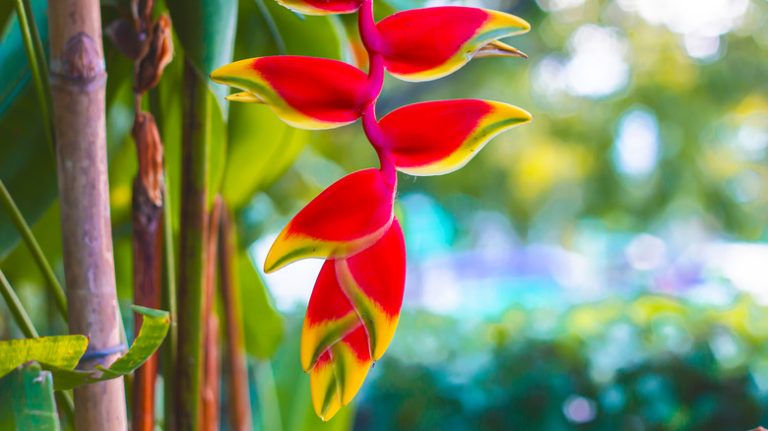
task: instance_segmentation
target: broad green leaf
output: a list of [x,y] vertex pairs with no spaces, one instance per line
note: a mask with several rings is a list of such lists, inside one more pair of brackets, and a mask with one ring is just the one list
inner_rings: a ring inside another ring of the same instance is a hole
[[56,431],[61,428],[54,398],[53,385],[51,373],[42,369],[36,364],[31,364],[15,370],[0,380],[0,429],[7,431],[25,431],[29,430],[40,431]]
[[292,128],[278,119],[269,109],[261,105],[239,103],[231,107],[229,122],[229,135],[227,165],[222,186],[222,193],[229,204],[235,209],[239,209],[246,205],[255,193],[267,187],[287,170],[308,142],[310,137],[309,132]]
[[[55,199],[57,190],[55,161],[52,151],[46,142],[42,128],[31,125],[42,124],[33,86],[28,85],[18,100],[0,119],[3,143],[0,147],[0,174],[8,189],[28,223],[33,225]],[[20,239],[15,226],[7,215],[4,208],[0,208],[0,262]],[[30,181],[30,175],[34,175],[34,181]]]
[[246,252],[241,252],[238,260],[240,288],[243,307],[245,311],[244,316],[244,332],[247,352],[253,356],[264,359],[272,357],[283,337],[285,324],[283,318],[274,308],[262,277],[253,265]]
[[[33,223],[49,207],[56,194],[55,162],[51,150],[46,143],[42,127],[29,127],[34,124],[43,124],[44,120],[40,116],[39,103],[32,85],[25,49],[15,13],[6,32],[0,33],[0,112],[0,127],[3,143],[0,147],[0,175],[28,222]],[[0,210],[0,262],[19,239],[19,235],[4,210]],[[48,42],[48,30],[46,9],[47,2],[43,0],[32,0],[32,7],[35,19],[43,41]],[[35,181],[29,181],[27,175],[31,172],[35,172]]]
[[[301,16],[278,4],[273,0],[263,0],[267,12],[275,24],[284,43],[286,52],[283,54],[304,55],[337,59],[341,59],[341,46],[340,39],[343,35],[343,30],[334,25],[333,21],[326,16]],[[265,53],[253,53],[247,57],[265,55]]]
[[[6,112],[14,101],[21,93],[26,85],[31,79],[31,73],[28,65],[25,48],[17,19],[14,12],[10,21],[8,31],[4,32],[2,27],[4,23],[0,22],[0,62],[1,66],[0,71],[0,118]],[[31,0],[32,11],[42,40],[47,46],[48,34],[47,14],[46,12],[47,4],[46,0]],[[7,2],[10,6],[13,2]],[[32,98],[36,100],[33,93]]]
[[[171,13],[174,28],[181,42],[181,46],[185,55],[197,69],[201,76],[205,78],[216,68],[231,61],[235,37],[237,9],[238,4],[237,0],[199,0],[195,1],[179,0],[167,0],[166,3]],[[221,86],[217,86],[214,90],[221,99],[227,90]]]
[[169,329],[170,323],[170,315],[167,311],[156,310],[134,305],[133,310],[143,315],[143,323],[138,335],[129,350],[109,367],[99,367],[95,370],[84,371],[52,366],[45,368],[50,368],[53,373],[56,390],[68,390],[86,384],[112,379],[130,374],[143,364],[161,345]]
[[66,335],[35,338],[17,339],[4,341],[0,341],[0,376],[4,375],[23,364],[29,362],[34,361],[64,369],[73,369],[77,364],[80,358],[84,353],[88,344],[88,339],[82,335]]

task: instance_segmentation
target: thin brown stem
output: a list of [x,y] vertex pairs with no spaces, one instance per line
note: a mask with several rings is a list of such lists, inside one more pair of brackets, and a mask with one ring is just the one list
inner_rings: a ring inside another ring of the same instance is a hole
[[[162,235],[163,217],[163,208],[152,201],[148,192],[139,177],[134,180],[133,200],[134,304],[160,309],[161,297],[163,239]],[[155,383],[158,364],[157,354],[153,354],[136,372],[134,378],[132,413],[132,429],[136,431],[152,431],[154,427]],[[135,333],[138,333],[142,323],[141,315],[135,312]]]
[[242,329],[243,322],[235,257],[237,246],[236,234],[231,215],[225,205],[221,205],[220,228],[218,253],[219,265],[219,283],[222,301],[223,315],[225,319],[226,348],[229,373],[229,385],[230,425],[233,430],[242,431],[247,431],[252,429],[251,411],[244,335]]
[[209,220],[209,225],[207,237],[207,252],[205,266],[205,276],[203,320],[205,324],[204,345],[204,369],[203,386],[201,395],[203,402],[203,411],[202,430],[207,431],[218,431],[220,413],[219,390],[220,364],[218,347],[219,343],[219,321],[214,311],[215,299],[216,270],[219,229],[219,225],[222,203],[221,197],[217,196],[211,209]]

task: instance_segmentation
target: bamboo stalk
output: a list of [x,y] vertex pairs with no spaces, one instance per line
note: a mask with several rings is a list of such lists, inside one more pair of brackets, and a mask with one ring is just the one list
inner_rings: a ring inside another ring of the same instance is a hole
[[67,305],[64,291],[54,273],[52,268],[30,228],[9,192],[2,181],[0,179],[0,197],[11,219],[16,226],[30,253],[45,279],[50,292],[54,298],[57,308],[65,322],[67,321]]
[[218,253],[219,263],[219,277],[225,326],[229,385],[230,424],[233,429],[239,431],[252,430],[252,416],[248,383],[248,371],[246,358],[244,334],[242,330],[243,320],[240,299],[240,288],[238,280],[235,256],[237,248],[236,232],[228,209],[222,204],[220,219],[220,228]]
[[[50,50],[50,74],[53,103],[64,260],[69,312],[69,332],[89,336],[89,349],[94,352],[121,346],[121,320],[116,296],[106,154],[105,93],[106,74],[103,55],[100,9],[99,0],[57,0],[49,3]],[[119,431],[127,429],[124,384],[122,377],[107,381],[88,385],[75,389],[75,426],[78,431]],[[120,353],[116,352],[79,364],[83,369],[111,363]]]
[[202,430],[207,431],[217,431],[220,417],[219,381],[220,377],[219,332],[219,321],[214,311],[216,276],[216,270],[219,229],[219,225],[222,203],[221,196],[216,196],[210,212],[206,247],[205,280],[203,305],[204,339],[204,370],[202,396]]
[[176,395],[177,425],[180,430],[199,430],[202,418],[201,411],[203,328],[202,318],[207,224],[209,151],[208,132],[209,100],[207,82],[198,75],[191,63],[186,59],[184,67],[184,103],[182,148],[181,209],[178,286],[178,347],[175,390]]

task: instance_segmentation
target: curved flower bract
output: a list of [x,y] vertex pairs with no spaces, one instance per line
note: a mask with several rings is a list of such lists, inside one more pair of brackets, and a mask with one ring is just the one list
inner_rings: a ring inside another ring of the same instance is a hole
[[405,283],[405,245],[402,230],[396,219],[386,234],[372,246],[357,254],[336,261],[336,273],[342,289],[362,320],[368,335],[372,357],[375,361],[382,357],[393,338],[401,310]]
[[265,272],[269,273],[297,260],[313,257],[323,258],[332,257],[336,258],[348,256],[369,246],[386,233],[393,219],[393,203],[396,183],[390,182],[379,169],[366,169],[349,174],[330,186],[314,199],[296,215],[280,233],[270,249],[265,262]]
[[277,0],[279,4],[293,11],[308,15],[318,15],[341,14],[351,13],[360,8],[361,0]]
[[302,367],[310,373],[313,403],[316,412],[324,420],[330,419],[342,405],[348,404],[359,390],[373,361],[381,357],[393,337],[402,305],[405,276],[405,251],[402,231],[396,219],[386,234],[373,245],[356,254],[343,259],[327,260],[321,270],[311,295],[302,330],[301,351]]
[[210,76],[214,81],[244,90],[229,97],[233,101],[265,103],[285,122],[297,128],[318,130],[339,127],[356,121],[360,116],[365,103],[367,84],[367,76],[360,70],[348,64],[334,60],[300,56],[273,56],[241,60],[224,66],[214,71]]
[[363,323],[340,286],[336,271],[336,261],[332,259],[325,261],[318,276],[311,295],[303,325],[300,356],[302,367],[305,371],[309,371],[316,363],[324,352],[352,330]]
[[511,56],[526,57],[519,50],[499,42],[498,39],[527,32],[531,27],[526,21],[513,15],[486,9],[457,6],[445,6],[402,11],[388,17],[376,24],[382,38],[382,50],[387,70],[393,75],[405,81],[424,81],[436,79],[447,75],[462,67],[474,56]]
[[502,132],[530,121],[532,117],[528,112],[515,106],[499,102],[473,99],[452,100],[426,102],[403,106],[382,117],[380,125],[398,170],[413,175],[436,175],[448,173],[456,170],[468,163],[481,148],[491,139]]

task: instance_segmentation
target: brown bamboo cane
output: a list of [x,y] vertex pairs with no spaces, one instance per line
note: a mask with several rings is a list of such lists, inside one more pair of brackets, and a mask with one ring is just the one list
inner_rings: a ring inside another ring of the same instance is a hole
[[[69,332],[89,336],[89,359],[79,364],[84,368],[92,368],[98,364],[109,364],[118,356],[121,343],[120,316],[116,294],[111,227],[106,149],[105,98],[106,73],[103,56],[100,5],[99,0],[57,0],[49,2],[50,53],[50,77],[52,88],[60,202],[65,275],[69,308]],[[124,384],[122,377],[108,381],[75,388],[75,424],[78,431],[127,430]],[[98,355],[109,350],[114,353]]]

